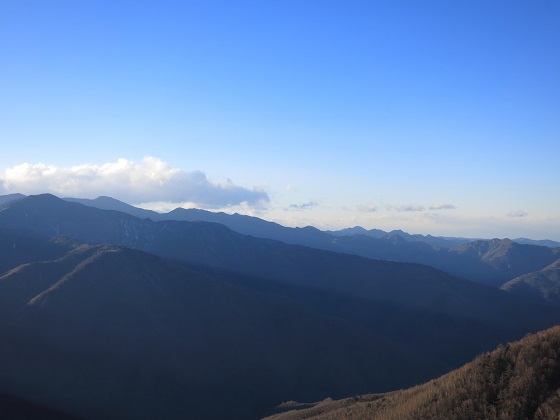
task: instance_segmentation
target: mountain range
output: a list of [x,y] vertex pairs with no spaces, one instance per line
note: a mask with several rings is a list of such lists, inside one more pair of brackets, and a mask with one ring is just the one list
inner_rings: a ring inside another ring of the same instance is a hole
[[[99,197],[92,200],[88,199],[66,198],[66,201],[75,202],[100,209],[120,211],[142,219],[149,219],[153,221],[203,221],[221,224],[236,232],[246,235],[327,250],[357,255],[369,258],[405,262],[412,262],[432,266],[453,275],[498,288],[515,277],[544,268],[560,257],[560,243],[545,240],[511,239],[474,240],[465,238],[445,238],[428,235],[412,235],[402,231],[385,232],[377,229],[368,230],[358,227],[332,232],[324,232],[312,227],[298,228],[290,228],[254,217],[236,214],[217,213],[196,209],[185,209],[179,208],[163,214],[148,210],[137,208],[109,197]],[[23,197],[17,194],[0,199],[0,203]]]
[[[18,197],[0,204],[0,340],[0,390],[18,398],[85,418],[224,418],[258,418],[285,400],[308,401],[396,389],[417,384],[457,367],[501,343],[521,338],[525,335],[560,323],[560,306],[469,281],[425,265],[381,260],[246,235],[214,222],[143,219],[122,211],[104,210],[48,195]],[[456,254],[490,261],[502,271],[510,256],[518,260],[511,273],[541,267],[557,249],[517,244],[510,241],[476,241]],[[313,230],[314,234],[341,239],[327,233]],[[532,265],[524,263],[525,258],[539,260]]]

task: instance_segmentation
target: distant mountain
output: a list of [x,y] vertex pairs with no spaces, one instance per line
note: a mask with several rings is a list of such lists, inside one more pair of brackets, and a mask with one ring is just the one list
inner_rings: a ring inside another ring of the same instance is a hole
[[543,269],[538,271],[522,275],[502,285],[501,289],[517,295],[519,295],[556,304],[560,304],[560,258],[557,261]]
[[345,419],[356,418],[395,420],[406,418],[433,419],[550,419],[557,418],[560,411],[560,356],[558,352],[560,345],[560,326],[529,336],[517,342],[502,346],[490,353],[479,356],[472,362],[459,369],[420,386],[401,391],[384,394],[359,396],[336,401],[329,399],[313,404],[286,403],[279,407],[279,412],[293,408],[300,409],[281,413],[267,418],[277,420],[321,418]]
[[541,246],[545,246],[549,247],[556,248],[560,247],[560,242],[549,240],[535,240],[524,238],[517,238],[512,241],[522,244],[536,245]]
[[193,222],[197,221],[219,223],[241,234],[262,238],[278,240],[288,243],[310,246],[322,247],[331,240],[331,236],[313,227],[297,228],[290,228],[255,217],[237,214],[229,214],[221,212],[213,212],[197,209],[188,209],[178,208],[167,213],[158,213],[153,211],[141,209],[109,197],[99,197],[92,200],[88,199],[66,198],[64,200],[81,204],[99,209],[121,211],[142,219],[148,218],[154,221],[163,221],[168,220]]
[[85,418],[165,419],[202,418],[258,418],[286,398],[315,399],[330,395],[340,396],[366,389],[400,388],[428,378],[442,371],[443,367],[405,348],[345,322],[320,315],[284,297],[253,292],[142,252],[108,245],[76,245],[74,249],[59,259],[24,264],[5,273],[0,279],[0,390],[31,402]]
[[458,245],[449,249],[443,248],[438,249],[426,243],[415,241],[408,241],[399,235],[391,235],[378,239],[361,235],[337,237],[330,249],[371,258],[425,264],[466,279],[494,287],[498,287],[517,276],[546,267],[560,256],[560,248],[552,248],[540,246],[519,244],[507,239],[480,240]]
[[380,261],[241,235],[216,223],[142,220],[121,212],[102,210],[64,201],[48,195],[30,197],[4,206],[0,212],[0,227],[7,226],[25,228],[47,237],[65,235],[77,241],[95,244],[110,244],[137,249],[189,265],[228,282],[262,293],[288,297],[322,315],[338,318],[404,346],[414,349],[425,357],[431,357],[448,366],[455,366],[505,340],[515,339],[529,332],[560,323],[560,311],[556,308],[528,303],[509,294],[456,278],[426,266],[386,261]]
[[[100,197],[94,200],[76,199],[65,199],[69,201],[84,204],[91,207],[122,212],[144,219],[155,221],[202,221],[222,224],[239,233],[260,238],[278,240],[286,243],[357,255],[367,258],[417,263],[431,266],[457,276],[497,288],[506,282],[520,275],[541,269],[555,261],[560,254],[560,249],[541,246],[519,244],[508,239],[480,240],[465,243],[463,238],[438,238],[430,236],[410,235],[402,231],[392,231],[380,237],[382,230],[365,231],[372,235],[356,234],[337,236],[312,227],[298,228],[289,228],[254,217],[236,214],[216,213],[195,209],[176,209],[171,212],[163,214],[137,208],[108,197]],[[432,241],[446,241],[446,246],[433,245],[428,242]],[[363,228],[351,228],[349,232],[360,233]],[[448,249],[454,241],[463,242]]]
[[62,198],[66,201],[79,203],[88,206],[98,208],[98,209],[119,211],[130,214],[141,219],[149,218],[153,220],[159,220],[162,216],[157,212],[136,207],[110,197],[105,196],[101,196],[94,199],[68,198]]
[[401,230],[395,230],[388,232],[378,229],[367,230],[359,226],[348,228],[336,231],[326,231],[335,236],[344,236],[363,235],[378,239],[394,236],[398,236],[410,242],[422,242],[438,248],[451,248],[454,246],[464,243],[471,242],[476,239],[453,237],[439,237],[430,235],[410,234]]
[[[236,214],[216,213],[203,210],[178,208],[168,213],[162,214],[137,208],[108,197],[100,197],[94,200],[66,199],[101,209],[121,211],[143,219],[149,218],[154,221],[172,220],[177,221],[201,221],[219,223],[239,233],[260,238],[277,240],[287,243],[358,255],[369,258],[425,264],[447,272],[451,274],[494,287],[498,287],[517,276],[543,268],[553,262],[559,254],[560,248],[553,250],[542,247],[518,247],[518,242],[507,239],[477,240],[462,238],[448,238],[410,234],[400,230],[385,232],[378,229],[366,230],[359,226],[339,231],[323,232],[313,227],[297,228],[290,228],[254,217]],[[554,241],[539,241],[523,240],[533,246],[537,243],[552,245]]]
[[0,205],[2,205],[8,203],[12,201],[26,197],[25,195],[17,193],[13,194],[4,195],[0,196]]
[[458,267],[466,278],[475,278],[481,282],[499,287],[503,283],[520,275],[544,268],[560,257],[560,248],[552,248],[541,246],[520,244],[508,239],[495,239],[488,241],[477,241],[453,247],[449,252],[456,260],[462,260],[457,268],[449,267],[447,271],[455,273]]

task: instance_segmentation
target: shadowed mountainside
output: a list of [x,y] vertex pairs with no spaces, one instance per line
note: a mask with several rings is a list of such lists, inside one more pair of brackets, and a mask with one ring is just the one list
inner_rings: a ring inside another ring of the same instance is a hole
[[320,316],[289,299],[252,292],[142,252],[108,245],[96,246],[80,245],[63,257],[56,260],[24,264],[0,276],[0,389],[28,400],[88,418],[257,418],[286,398],[322,398],[326,395],[346,395],[364,389],[396,388],[428,378],[444,368],[374,334],[341,321]]
[[479,356],[472,362],[460,368],[426,384],[402,391],[384,394],[368,395],[336,401],[329,399],[319,403],[310,404],[286,403],[279,407],[279,411],[301,408],[301,410],[290,411],[269,417],[271,420],[320,418],[325,419],[334,419],[359,418],[393,420],[406,418],[469,419],[479,418],[490,419],[557,419],[560,409],[560,327],[555,327],[546,331],[525,337],[520,341],[503,346],[490,353]]
[[525,297],[556,304],[560,304],[560,259],[542,270],[520,276],[504,284],[501,289],[516,295],[520,295]]
[[55,237],[46,237],[28,230],[0,228],[0,274],[19,265],[29,262],[53,259],[60,257],[73,248],[73,242],[65,238]]
[[323,315],[339,318],[405,346],[409,346],[427,357],[433,357],[450,367],[458,366],[475,355],[504,341],[518,338],[529,332],[545,328],[560,322],[560,314],[557,308],[528,303],[506,293],[453,277],[426,266],[374,260],[241,235],[215,223],[142,220],[121,212],[102,210],[64,201],[49,195],[29,197],[6,205],[0,209],[0,226],[25,227],[48,237],[64,234],[78,241],[96,244],[106,243],[138,249],[198,267],[209,274],[259,292],[289,297]]

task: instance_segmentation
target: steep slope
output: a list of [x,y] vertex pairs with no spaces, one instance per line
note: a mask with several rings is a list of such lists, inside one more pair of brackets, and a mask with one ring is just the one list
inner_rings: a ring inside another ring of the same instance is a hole
[[[558,352],[560,345],[560,326],[526,337],[518,342],[502,346],[490,353],[478,357],[474,361],[459,369],[426,384],[399,392],[377,395],[367,395],[338,401],[328,400],[315,404],[298,405],[302,410],[290,411],[270,417],[270,419],[295,419],[314,418],[331,419],[354,418],[383,419],[387,420],[409,418],[468,419],[478,418],[491,419],[550,419],[557,418],[560,411],[560,356]],[[280,409],[299,408],[297,403],[286,403]]]
[[504,284],[501,289],[509,292],[513,294],[520,295],[555,304],[560,304],[560,259],[542,270],[520,276]]
[[248,291],[142,252],[111,246],[80,246],[61,259],[28,264],[10,271],[0,279],[0,305],[3,311],[0,324],[0,390],[39,404],[48,404],[56,409],[87,418],[257,418],[286,398],[310,399],[377,389],[402,387],[441,372],[441,367],[370,333],[342,322],[320,316],[287,299]]

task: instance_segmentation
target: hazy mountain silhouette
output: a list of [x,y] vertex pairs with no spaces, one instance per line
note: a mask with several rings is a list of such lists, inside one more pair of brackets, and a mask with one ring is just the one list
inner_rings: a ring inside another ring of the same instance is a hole
[[526,337],[518,342],[502,346],[490,353],[479,356],[472,362],[457,370],[417,387],[387,394],[367,395],[335,401],[330,399],[312,404],[285,403],[278,409],[304,408],[300,410],[284,412],[270,417],[270,419],[281,420],[311,418],[360,418],[394,420],[406,418],[469,419],[479,418],[490,419],[556,419],[560,410],[560,357],[558,353],[560,346],[560,327],[557,327]]
[[508,239],[495,239],[488,241],[477,241],[453,247],[449,252],[456,257],[462,258],[463,262],[460,268],[467,278],[476,276],[479,281],[497,286],[520,275],[544,268],[560,257],[560,248],[552,248],[540,246],[520,244]]
[[101,196],[94,199],[70,198],[63,198],[65,201],[74,202],[104,210],[114,210],[130,214],[141,219],[148,218],[154,220],[160,220],[161,216],[160,213],[136,207],[110,197],[105,196]]
[[0,277],[0,388],[21,398],[88,418],[257,418],[286,398],[315,399],[330,395],[341,396],[367,390],[394,389],[424,380],[442,371],[443,366],[346,322],[322,316],[286,298],[253,292],[139,251],[107,245],[96,246],[82,245],[58,259],[26,264],[11,270]]
[[[99,418],[114,417],[257,417],[285,399],[312,400],[388,390],[412,384],[458,365],[501,343],[560,322],[559,307],[532,303],[505,292],[457,278],[424,265],[376,260],[243,235],[217,223],[141,219],[120,211],[104,210],[42,194],[12,201],[0,206],[0,228],[7,232],[3,248],[14,251],[37,236],[37,259],[21,257],[21,265],[15,266],[10,253],[0,254],[0,262],[7,270],[0,279],[0,341],[0,389],[41,404],[46,402],[69,413]],[[481,255],[498,266],[518,249],[510,243],[498,243],[463,249],[461,255],[481,259]],[[406,240],[395,235],[381,240],[399,242]]]
[[[277,240],[287,243],[358,255],[369,258],[419,263],[429,265],[454,275],[495,287],[499,287],[504,283],[520,275],[544,268],[558,258],[560,250],[545,249],[556,243],[552,241],[533,241],[521,238],[518,242],[507,239],[475,240],[464,238],[445,238],[428,235],[409,234],[401,230],[386,232],[378,229],[366,230],[358,226],[338,231],[323,232],[313,227],[297,228],[290,228],[254,217],[236,214],[216,213],[203,210],[179,208],[163,214],[137,208],[108,197],[100,197],[94,200],[76,199],[66,199],[102,209],[122,211],[140,218],[149,218],[155,221],[171,220],[180,221],[203,221],[221,224],[239,233],[256,237]],[[537,248],[516,246],[522,244],[543,247]]]
[[[30,196],[6,206],[0,214],[0,226],[24,227],[46,236],[65,235],[79,241],[95,244],[106,243],[144,250],[164,257],[200,265],[224,269],[251,276],[299,286],[312,287],[343,293],[351,297],[381,300],[394,300],[415,307],[427,307],[460,315],[473,311],[464,307],[468,293],[505,297],[503,293],[486,289],[466,281],[455,278],[426,266],[386,261],[377,261],[356,256],[285,244],[280,242],[255,238],[239,234],[219,224],[198,222],[194,223],[173,221],[155,222],[139,219],[121,212],[101,210],[73,203],[69,203],[50,195]],[[513,247],[510,240],[505,247],[500,240],[495,247],[486,247],[487,242],[481,242],[477,250],[483,249],[497,260]],[[435,303],[442,295],[451,296],[459,289],[463,289],[457,303],[449,304],[447,308],[444,301]],[[474,251],[466,246],[462,254],[470,255]]]
[[535,240],[524,238],[517,238],[512,241],[522,244],[545,246],[549,247],[556,248],[560,247],[560,242],[556,241],[548,240]]
[[503,341],[517,338],[528,332],[548,327],[560,321],[559,309],[534,305],[506,293],[456,278],[426,266],[374,260],[242,235],[216,223],[141,220],[125,213],[102,210],[64,201],[50,195],[34,196],[6,205],[0,213],[0,226],[21,226],[47,236],[64,234],[78,241],[96,244],[107,243],[134,248],[192,265],[224,280],[264,293],[287,296],[325,316],[338,317],[403,345],[411,346],[424,355],[429,355],[450,366],[455,366]]
[[[77,202],[96,208],[124,212],[142,219],[148,218],[154,221],[203,221],[221,224],[239,233],[260,238],[277,240],[287,243],[358,255],[368,258],[418,263],[431,266],[457,276],[497,288],[506,282],[520,275],[542,269],[557,259],[560,254],[560,248],[552,249],[546,246],[520,244],[508,239],[477,240],[468,242],[466,238],[444,238],[409,234],[400,230],[385,232],[375,229],[368,231],[359,227],[352,228],[336,232],[323,232],[313,227],[297,228],[290,228],[254,217],[235,214],[217,213],[195,209],[176,209],[168,213],[163,214],[137,208],[108,197],[99,197],[95,200],[79,199],[65,199],[73,202]],[[531,241],[551,245],[553,241]]]
[[379,239],[389,236],[399,236],[408,241],[426,243],[434,247],[443,248],[450,248],[457,245],[473,241],[474,239],[455,237],[441,237],[429,235],[414,234],[410,234],[401,230],[395,230],[388,232],[378,229],[367,230],[357,225],[356,227],[343,229],[336,231],[326,231],[329,233],[336,236],[344,236],[363,235]]
[[25,198],[26,196],[22,194],[16,193],[15,194],[1,195],[0,198],[0,205],[2,205],[18,199]]
[[501,289],[517,295],[519,295],[556,304],[560,304],[560,259],[542,270],[522,275],[504,284]]

